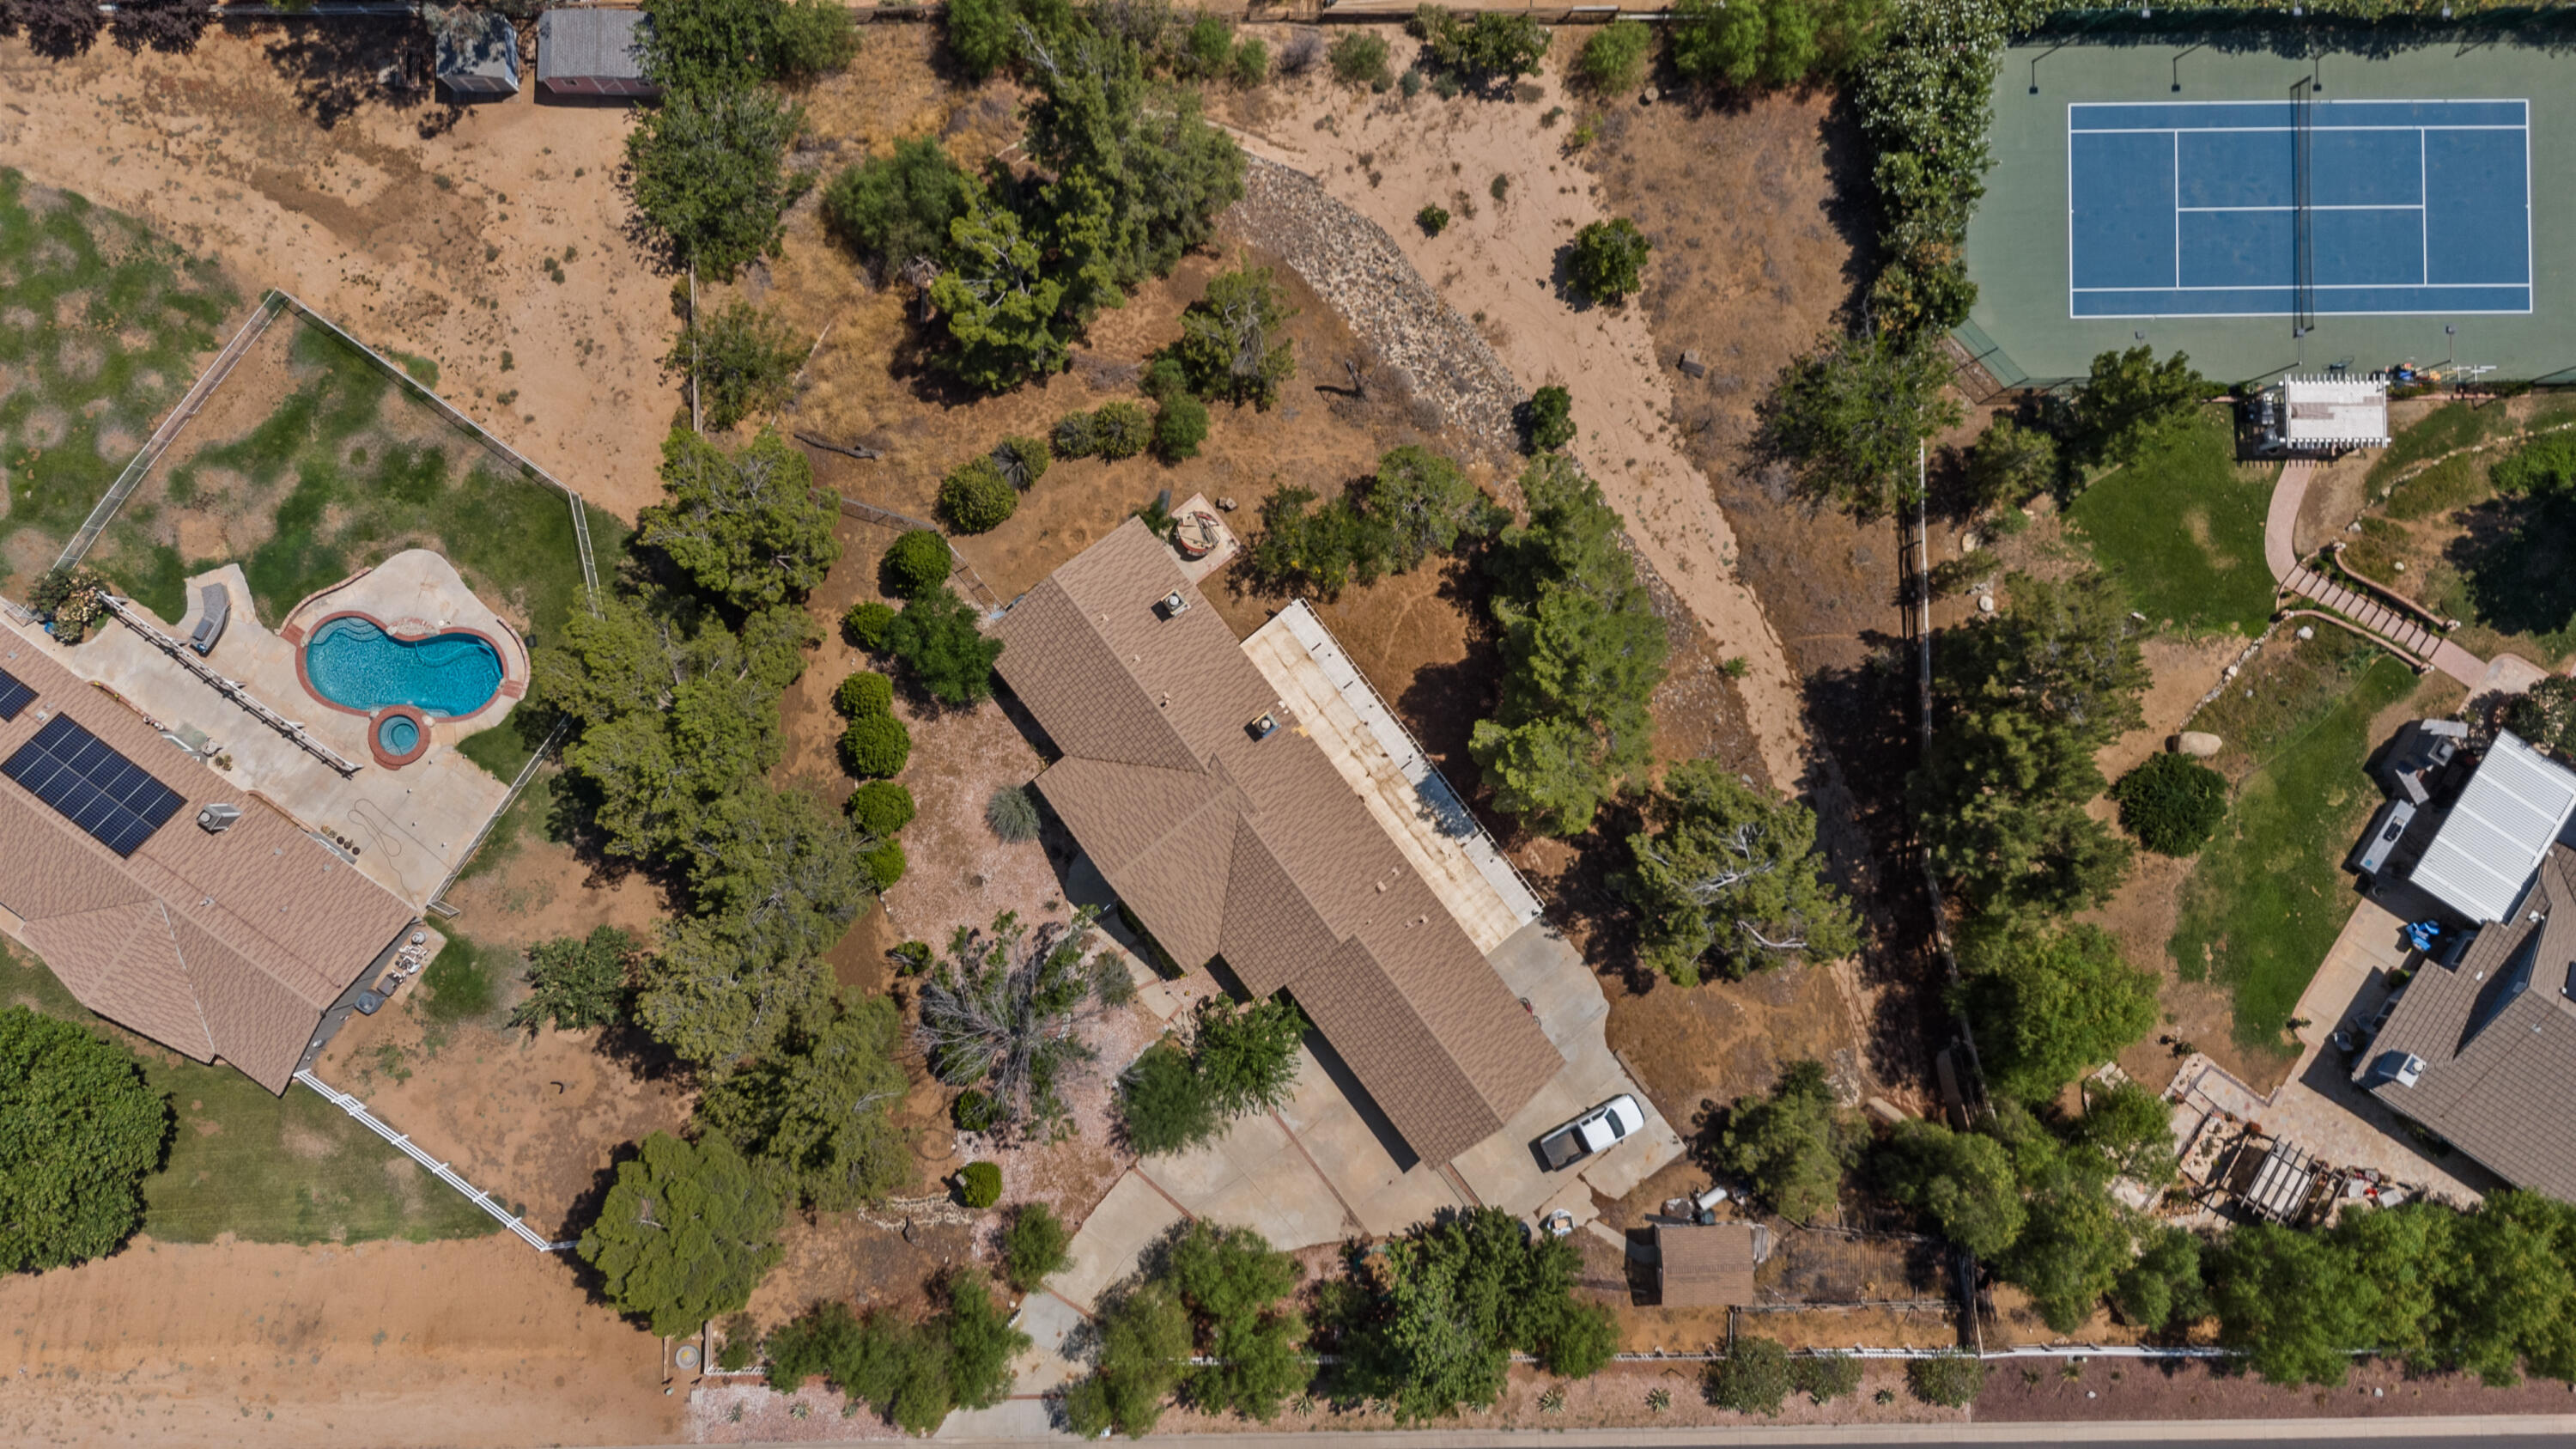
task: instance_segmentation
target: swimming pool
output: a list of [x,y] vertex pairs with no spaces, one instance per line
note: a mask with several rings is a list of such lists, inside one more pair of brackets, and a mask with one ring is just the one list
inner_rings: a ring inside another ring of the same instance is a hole
[[395,638],[368,618],[344,614],[323,622],[303,648],[306,680],[319,697],[351,710],[368,714],[392,705],[410,706],[430,716],[452,717],[472,713],[493,698],[503,679],[502,661],[493,643],[477,633],[448,631],[416,640]]

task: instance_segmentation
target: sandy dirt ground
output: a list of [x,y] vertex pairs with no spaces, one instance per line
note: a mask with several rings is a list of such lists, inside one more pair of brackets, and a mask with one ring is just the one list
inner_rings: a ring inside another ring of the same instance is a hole
[[[1747,658],[1751,671],[1739,685],[1766,767],[1777,782],[1801,781],[1806,775],[1807,740],[1798,685],[1760,603],[1738,573],[1734,532],[1670,420],[1674,406],[1642,304],[1606,309],[1569,299],[1561,279],[1562,253],[1579,227],[1608,214],[1590,176],[1562,153],[1566,121],[1542,126],[1543,105],[1494,100],[1380,97],[1336,84],[1321,74],[1274,86],[1262,114],[1240,127],[1247,148],[1316,176],[1331,193],[1386,229],[1453,306],[1475,319],[1525,387],[1558,381],[1573,390],[1580,433],[1573,449],[1629,522],[1631,537],[1727,653]],[[1454,213],[1449,229],[1432,238],[1412,221],[1420,207],[1434,202]],[[1408,64],[1413,45],[1397,37],[1391,66]],[[1496,177],[1508,177],[1508,200],[1494,201],[1489,188]]]
[[115,1258],[0,1283],[0,1311],[15,1325],[17,1371],[0,1379],[0,1438],[20,1444],[498,1445],[666,1441],[678,1436],[681,1400],[662,1393],[661,1342],[594,1303],[560,1255],[540,1255],[512,1236],[458,1242],[305,1248],[238,1244],[181,1247],[138,1240]]
[[[390,28],[321,21],[211,29],[190,56],[129,55],[103,42],[83,58],[59,63],[34,57],[19,40],[0,42],[0,163],[134,215],[228,270],[246,300],[272,285],[292,292],[370,345],[424,355],[440,364],[440,393],[593,501],[627,518],[658,495],[658,445],[681,395],[659,366],[674,321],[666,281],[625,235],[628,207],[616,184],[628,109],[536,103],[531,94],[459,110],[388,96],[375,80],[379,67],[420,61]],[[553,257],[565,280],[554,281],[542,264]]]

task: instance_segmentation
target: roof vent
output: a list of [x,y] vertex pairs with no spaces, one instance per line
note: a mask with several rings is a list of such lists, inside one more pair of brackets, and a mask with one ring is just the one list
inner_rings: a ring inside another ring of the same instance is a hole
[[1167,621],[1177,617],[1188,610],[1189,605],[1183,594],[1178,590],[1173,590],[1162,599],[1157,606],[1157,610],[1161,617]]
[[2425,1066],[2423,1059],[2416,1054],[2390,1051],[2382,1054],[2374,1064],[2374,1073],[2383,1079],[2410,1088],[2418,1084]]
[[242,812],[238,806],[227,803],[216,802],[205,805],[198,813],[196,822],[200,828],[212,834],[226,830],[240,818]]
[[1278,730],[1278,723],[1273,713],[1265,712],[1248,722],[1246,728],[1251,737],[1256,740],[1266,739]]

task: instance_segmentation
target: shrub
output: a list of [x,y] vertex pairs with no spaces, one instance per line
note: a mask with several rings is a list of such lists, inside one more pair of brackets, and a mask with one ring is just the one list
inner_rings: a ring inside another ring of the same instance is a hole
[[907,762],[911,743],[908,727],[888,714],[854,718],[839,739],[839,751],[842,764],[851,774],[864,778],[883,778],[899,773]]
[[617,1024],[627,1019],[630,967],[643,950],[643,943],[629,931],[602,924],[584,938],[562,937],[540,942],[526,949],[531,992],[511,1011],[510,1025],[533,1032],[549,1020],[559,1031]]
[[916,816],[916,804],[907,787],[891,780],[876,780],[860,785],[848,798],[845,809],[854,827],[864,834],[880,838],[890,837],[909,823]]
[[1388,44],[1385,38],[1354,29],[1338,37],[1328,49],[1328,62],[1337,80],[1350,85],[1376,85],[1387,79]]
[[1576,289],[1599,303],[1618,304],[1642,288],[1641,272],[1652,245],[1631,220],[1623,216],[1588,224],[1577,234],[1568,263],[1568,278]]
[[2501,718],[2501,725],[2536,748],[2553,752],[2564,758],[2576,757],[2576,680],[2559,674],[2536,682],[2525,694],[2510,699]]
[[880,558],[879,585],[887,593],[909,600],[948,580],[953,559],[945,539],[933,529],[911,529],[901,534]]
[[942,482],[937,497],[937,508],[944,520],[962,533],[981,533],[993,529],[1011,517],[1016,508],[1018,494],[989,457],[978,457],[952,471]]
[[897,976],[915,976],[926,972],[935,960],[935,952],[928,942],[918,940],[906,940],[889,949],[886,955],[894,962]]
[[1141,1155],[1150,1156],[1182,1150],[1213,1138],[1220,1126],[1213,1101],[1186,1054],[1167,1039],[1149,1047],[1122,1075],[1117,1099],[1128,1144]]
[[721,1328],[723,1340],[715,1358],[718,1370],[729,1373],[745,1371],[758,1359],[761,1345],[761,1335],[754,1320],[746,1313],[738,1313],[725,1320]]
[[1907,1372],[1908,1383],[1915,1394],[1926,1402],[1945,1407],[1962,1407],[1973,1401],[1981,1391],[1985,1378],[1985,1366],[1979,1358],[1962,1352],[1951,1351],[1909,1362]]
[[960,1130],[972,1133],[981,1133],[990,1129],[1000,1117],[999,1106],[988,1095],[977,1089],[970,1088],[962,1091],[953,1104],[954,1119]]
[[1029,787],[1025,785],[1004,785],[996,788],[988,799],[985,816],[988,826],[999,839],[1016,843],[1035,839],[1039,832],[1039,815]]
[[875,883],[875,888],[881,892],[898,884],[908,870],[907,856],[899,840],[886,839],[861,854],[861,863]]
[[1176,462],[1196,456],[1209,428],[1209,415],[1204,403],[1185,393],[1177,393],[1158,403],[1153,426],[1154,451],[1164,462]]
[[1425,42],[1423,51],[1448,73],[1458,73],[1487,86],[1537,72],[1551,40],[1550,32],[1528,15],[1485,11],[1469,17],[1431,4],[1420,6],[1406,28]]
[[878,601],[866,601],[855,605],[845,613],[842,623],[844,635],[851,644],[871,652],[880,652],[884,647],[887,630],[898,614],[892,606]]
[[1095,456],[1098,451],[1097,433],[1094,415],[1088,412],[1077,411],[1065,414],[1050,431],[1049,443],[1054,455],[1059,458],[1072,459]]
[[1712,1362],[1708,1371],[1707,1398],[1713,1405],[1741,1413],[1776,1415],[1792,1385],[1790,1361],[1786,1350],[1778,1341],[1763,1337],[1749,1336],[1738,1338],[1729,1357]]
[[1852,1354],[1824,1353],[1795,1357],[1789,1364],[1790,1385],[1795,1391],[1806,1394],[1813,1403],[1822,1405],[1856,1393],[1862,1377],[1862,1361]]
[[2526,443],[2492,467],[2489,477],[2498,491],[2509,495],[2544,494],[2565,494],[2576,488],[2576,438],[2563,433],[2543,436]]
[[1269,80],[1270,58],[1265,43],[1259,39],[1246,37],[1236,45],[1231,60],[1232,77],[1237,85],[1244,88],[1257,88]]
[[1652,43],[1652,32],[1642,21],[1618,20],[1598,30],[1587,40],[1579,55],[1576,70],[1583,82],[1599,93],[1621,91],[1640,82]]
[[960,1170],[958,1179],[961,1198],[967,1207],[978,1210],[988,1208],[998,1201],[1002,1187],[1001,1169],[995,1163],[980,1160],[968,1163]]
[[1451,218],[1450,212],[1435,204],[1426,204],[1416,213],[1415,221],[1427,236],[1436,237],[1444,231]]
[[996,468],[1013,487],[1024,492],[1035,486],[1041,479],[1049,464],[1047,445],[1038,439],[1019,435],[1006,436],[990,454]]
[[892,681],[885,675],[871,671],[857,671],[848,676],[834,691],[833,706],[844,718],[853,719],[890,713],[892,698]]
[[1118,461],[1143,453],[1153,440],[1153,421],[1143,408],[1133,403],[1111,401],[1091,414],[1095,454],[1106,461]]
[[[1169,359],[1190,392],[1203,401],[1248,402],[1265,411],[1276,402],[1278,384],[1295,374],[1294,351],[1283,333],[1293,314],[1268,268],[1238,268],[1212,277],[1202,297],[1183,312],[1181,338],[1157,360]],[[1168,399],[1171,374],[1159,370],[1150,376],[1148,392],[1158,389]]]
[[1528,438],[1532,452],[1547,452],[1568,446],[1577,434],[1577,426],[1572,419],[1570,391],[1562,386],[1552,384],[1538,388],[1527,405]]
[[943,703],[956,706],[972,705],[990,695],[992,666],[1003,646],[1001,640],[985,636],[978,627],[978,613],[944,585],[911,603],[886,627],[885,646],[904,666],[917,688]]
[[768,311],[737,301],[695,326],[681,330],[664,365],[671,370],[696,377],[706,426],[717,433],[731,428],[747,417],[783,407],[792,398],[792,383],[807,349],[792,327]]
[[2157,754],[2122,776],[2110,792],[2119,805],[2121,824],[2150,851],[2170,856],[2191,856],[2212,838],[2224,817],[2229,800],[2225,777],[2195,760],[2179,754]]
[[1019,1204],[1002,1236],[1001,1245],[1005,1279],[1015,1288],[1026,1293],[1070,1264],[1069,1232],[1050,1207],[1041,1201]]
[[1181,53],[1186,71],[1195,78],[1213,77],[1227,69],[1231,61],[1233,45],[1233,27],[1223,16],[1202,10],[1189,23],[1182,35]]

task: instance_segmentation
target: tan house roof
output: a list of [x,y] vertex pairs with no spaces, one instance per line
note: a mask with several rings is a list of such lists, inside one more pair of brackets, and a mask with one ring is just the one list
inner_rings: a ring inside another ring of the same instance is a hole
[[1741,1307],[1755,1303],[1754,1271],[1763,1253],[1756,1236],[1765,1230],[1753,1223],[1729,1222],[1703,1225],[1659,1223],[1655,1226],[1661,1306],[1670,1307]]
[[[1000,673],[1063,754],[1037,783],[1107,880],[1176,960],[1192,966],[1218,956],[1257,998],[1286,988],[1422,1160],[1439,1164],[1493,1133],[1559,1071],[1564,1059],[1321,750],[1286,712],[1271,686],[1155,535],[1132,519],[1020,598],[1000,623]],[[1257,739],[1252,722],[1269,713],[1279,728]],[[1167,616],[1159,603],[1176,591],[1186,607]]]
[[[2576,852],[2554,845],[2542,859],[2531,890],[2505,920],[2484,927],[2452,968],[2428,960],[2416,973],[2356,1071],[2356,1079],[2390,1107],[2429,1128],[2510,1183],[2576,1202],[2576,1120],[2566,1108],[2576,1089]],[[2398,1067],[2410,1053],[2423,1063],[2412,1086],[2397,1080]]]
[[[0,629],[0,666],[36,692],[34,702],[0,728],[0,761],[12,756],[55,715],[65,715],[185,799],[180,811],[124,859],[13,780],[0,779],[0,918],[89,1009],[202,1062],[221,1057],[274,1092],[284,1091],[324,1012],[415,918],[410,908],[263,800],[236,790],[218,773],[173,747],[122,702],[71,673],[33,643]],[[212,835],[193,823],[201,806],[219,802],[240,807],[239,820]]]

